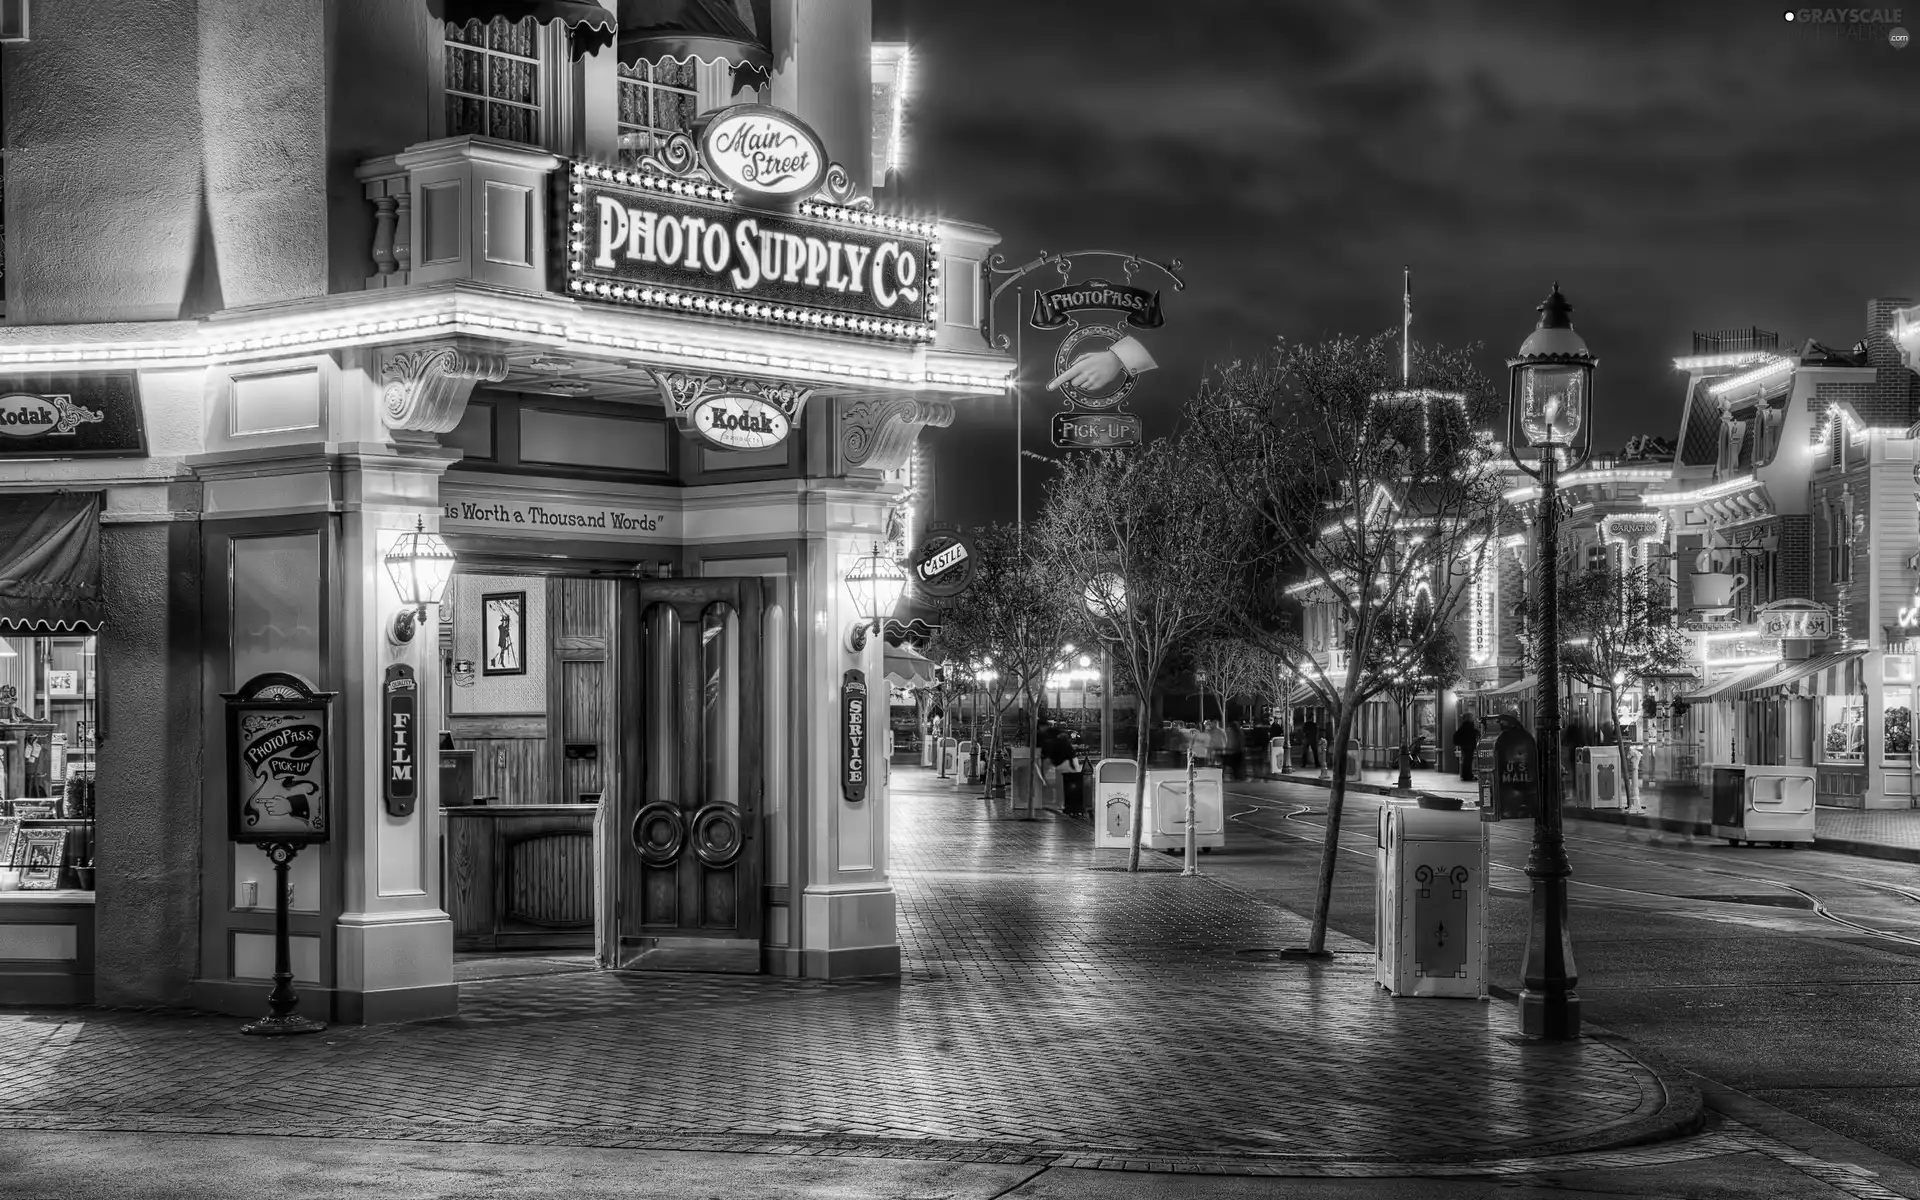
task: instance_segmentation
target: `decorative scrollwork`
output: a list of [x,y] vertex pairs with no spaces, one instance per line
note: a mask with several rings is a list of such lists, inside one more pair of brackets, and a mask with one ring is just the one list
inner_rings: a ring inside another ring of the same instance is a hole
[[945,428],[953,422],[955,410],[951,404],[943,401],[897,397],[877,399],[858,398],[846,401],[840,415],[840,437],[842,456],[847,465],[892,471],[903,465],[921,429],[926,427]]
[[738,858],[744,846],[744,831],[737,811],[725,804],[709,804],[697,810],[691,822],[694,853],[705,866],[716,868],[727,866]]
[[714,183],[713,175],[702,165],[696,143],[684,133],[675,132],[668,135],[664,143],[656,148],[656,153],[641,156],[639,169],[693,182]]
[[836,204],[846,205],[852,200],[854,192],[853,180],[843,165],[837,162],[833,162],[828,165],[818,193]]
[[508,364],[504,355],[474,352],[449,345],[398,351],[381,359],[383,416],[389,429],[435,434],[449,432],[458,424],[473,389],[480,381],[497,382],[507,378]]
[[793,423],[797,425],[805,405],[815,389],[783,381],[774,381],[736,376],[715,376],[681,372],[649,371],[668,405],[669,414],[677,419],[685,419],[701,399],[709,395],[722,394],[751,397],[776,408]]
[[685,844],[686,827],[678,807],[665,801],[657,801],[642,806],[636,814],[631,829],[631,839],[645,864],[656,867],[668,867],[676,863]]

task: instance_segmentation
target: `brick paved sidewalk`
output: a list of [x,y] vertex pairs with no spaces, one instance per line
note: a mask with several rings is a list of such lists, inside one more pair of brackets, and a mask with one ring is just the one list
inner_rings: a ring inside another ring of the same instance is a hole
[[906,974],[900,981],[812,982],[753,977],[556,972],[464,982],[458,1018],[400,1026],[342,1027],[310,1039],[242,1039],[231,1017],[124,1011],[0,1013],[0,1127],[124,1129],[905,1156],[1089,1166],[1259,1172],[1344,1170],[1333,1164],[1482,1162],[1578,1153],[1674,1133],[1698,1116],[1699,1098],[1606,1042],[1523,1046],[1509,1040],[1511,1009],[1474,1001],[1393,1000],[1373,987],[1367,946],[1336,937],[1331,965],[1278,964],[1268,951],[1304,941],[1305,921],[1207,878],[1184,879],[1152,855],[1145,874],[1125,875],[1118,852],[1093,852],[1085,821],[1016,821],[916,770],[895,773],[894,842]]
[[[1864,810],[1820,806],[1816,811],[1815,849],[1864,857],[1920,862],[1920,809]],[[1568,818],[1662,829],[1705,837],[1711,837],[1710,802],[1703,796],[1676,797],[1656,791],[1643,792],[1644,805],[1632,810],[1592,810],[1569,806],[1564,811]],[[1457,774],[1417,769],[1412,774],[1414,791],[1477,797],[1477,783],[1459,780]],[[1397,782],[1397,772],[1369,771],[1355,789],[1372,794],[1390,793]],[[1330,785],[1312,769],[1296,769],[1292,775],[1276,778],[1323,787]]]

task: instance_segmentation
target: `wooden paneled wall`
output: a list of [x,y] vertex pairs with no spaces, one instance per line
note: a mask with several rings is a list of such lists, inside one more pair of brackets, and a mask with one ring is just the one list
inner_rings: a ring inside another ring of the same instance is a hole
[[[612,791],[618,747],[615,656],[615,626],[618,597],[618,582],[604,579],[560,578],[550,580],[549,605],[552,651],[549,712],[555,715],[550,742],[554,802],[578,803],[584,794]],[[567,758],[567,746],[593,747],[594,758]]]
[[549,802],[548,719],[542,715],[530,716],[456,716],[448,719],[456,748],[475,749],[474,795],[498,804],[532,804]]

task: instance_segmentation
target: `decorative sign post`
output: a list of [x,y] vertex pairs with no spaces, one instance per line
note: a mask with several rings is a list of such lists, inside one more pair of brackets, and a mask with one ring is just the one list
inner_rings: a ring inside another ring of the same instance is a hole
[[295,1014],[299,999],[293,987],[288,925],[288,869],[300,846],[326,843],[330,831],[331,757],[328,712],[334,693],[315,692],[299,677],[277,671],[254,676],[236,693],[226,694],[230,841],[259,846],[274,864],[276,877],[275,970],[268,1015],[242,1027],[242,1034],[287,1035],[322,1031],[326,1025]]
[[841,695],[843,747],[842,791],[844,800],[851,803],[863,802],[867,798],[869,771],[867,688],[863,671],[849,668],[844,674]]
[[408,664],[394,664],[387,667],[383,690],[384,768],[384,798],[389,815],[404,818],[413,813],[417,799],[418,774],[417,717],[416,697],[418,692],[414,669]]
[[922,594],[937,601],[950,600],[961,594],[971,582],[975,564],[975,554],[971,539],[949,522],[933,522],[929,526],[907,564],[916,586]]

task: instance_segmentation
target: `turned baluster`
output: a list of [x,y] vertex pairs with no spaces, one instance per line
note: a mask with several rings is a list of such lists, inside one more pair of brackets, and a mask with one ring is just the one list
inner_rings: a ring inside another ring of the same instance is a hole
[[372,254],[378,273],[383,276],[394,273],[396,269],[395,238],[396,199],[391,196],[381,196],[374,199],[376,210],[376,224]]

